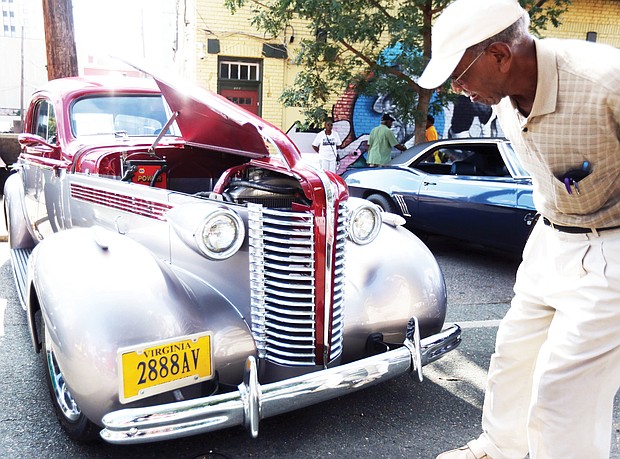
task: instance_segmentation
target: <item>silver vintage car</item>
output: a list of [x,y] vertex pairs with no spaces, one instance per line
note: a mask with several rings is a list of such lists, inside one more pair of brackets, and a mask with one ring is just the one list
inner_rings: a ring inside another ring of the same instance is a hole
[[447,298],[443,275],[428,248],[402,226],[402,217],[380,211],[372,202],[350,197],[343,179],[305,164],[293,143],[278,129],[222,97],[174,78],[93,80],[70,78],[52,81],[34,94],[25,116],[25,132],[20,135],[21,153],[3,192],[14,275],[36,351],[41,353],[54,408],[66,433],[78,442],[99,438],[118,444],[160,441],[244,424],[255,437],[260,419],[324,401],[406,373],[422,378],[422,367],[455,348],[460,343],[460,328],[444,324]]

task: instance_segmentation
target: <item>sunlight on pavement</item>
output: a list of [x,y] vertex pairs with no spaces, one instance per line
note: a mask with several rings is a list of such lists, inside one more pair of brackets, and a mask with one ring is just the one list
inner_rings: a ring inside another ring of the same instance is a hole
[[435,362],[424,369],[424,376],[462,400],[478,409],[482,410],[482,403],[486,382],[487,368],[482,368],[474,362],[463,352],[457,349],[449,353],[449,356]]
[[[481,410],[484,394],[488,369],[481,367],[471,359],[466,350],[460,348],[450,352],[447,356],[424,369],[424,376],[453,394],[455,396],[474,407]],[[500,320],[483,320],[461,321],[455,321],[463,329],[488,328],[495,328],[499,326]]]
[[500,323],[500,320],[481,320],[478,321],[457,322],[459,326],[463,329],[482,328],[487,328],[498,327]]

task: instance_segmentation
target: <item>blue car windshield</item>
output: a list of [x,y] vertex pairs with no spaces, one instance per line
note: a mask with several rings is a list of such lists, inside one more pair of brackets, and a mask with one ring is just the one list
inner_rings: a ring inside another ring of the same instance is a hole
[[[158,136],[171,114],[169,109],[160,95],[107,95],[105,96],[91,96],[78,99],[71,107],[70,114],[72,132],[75,137],[100,135],[145,136]],[[177,135],[176,126],[171,126],[166,135]]]

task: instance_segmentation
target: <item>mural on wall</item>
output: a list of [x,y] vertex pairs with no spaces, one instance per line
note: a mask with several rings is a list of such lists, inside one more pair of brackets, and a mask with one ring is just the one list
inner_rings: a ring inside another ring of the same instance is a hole
[[[381,116],[385,113],[391,114],[395,119],[391,128],[399,142],[410,148],[414,143],[414,125],[402,122],[394,115],[395,107],[389,94],[370,95],[358,94],[350,87],[338,99],[332,110],[334,124],[333,128],[343,141],[342,149],[338,150],[339,164],[337,172],[341,175],[347,168],[365,166],[365,155],[367,148],[367,141],[370,131],[380,123]],[[439,138],[494,137],[503,135],[490,106],[471,101],[468,97],[460,95],[437,113],[433,113]],[[317,132],[300,132],[295,124],[287,133],[296,144],[304,156],[312,161],[313,150],[311,144]],[[386,49],[382,54],[388,61],[393,54],[391,49]],[[398,150],[394,149],[393,156],[400,154]]]
[[[351,90],[344,93],[333,107],[334,129],[343,140],[342,149],[338,150],[339,164],[337,172],[341,175],[347,168],[365,166],[364,154],[367,150],[367,142],[370,131],[379,124],[383,113],[394,114],[394,107],[389,96],[380,95],[376,96],[358,95]],[[450,102],[440,113],[435,113],[435,127],[440,138],[494,137],[503,135],[491,108],[484,104],[473,102],[466,96],[459,95],[454,102]],[[305,158],[315,154],[311,145],[317,132],[300,132],[295,124],[287,133],[297,145]],[[414,125],[402,123],[397,118],[391,126],[398,141],[408,147],[413,145]],[[394,150],[394,155],[399,154],[398,150]]]

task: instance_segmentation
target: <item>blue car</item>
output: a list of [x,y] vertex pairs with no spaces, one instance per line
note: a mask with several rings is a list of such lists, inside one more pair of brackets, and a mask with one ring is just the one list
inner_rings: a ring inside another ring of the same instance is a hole
[[407,150],[383,167],[352,169],[343,174],[352,196],[361,197],[373,202],[387,212],[398,214],[405,218],[407,227],[420,235],[435,234],[451,237],[511,252],[520,252],[529,236],[536,214],[532,198],[532,183],[530,177],[518,160],[508,140],[501,138],[468,138],[464,139],[446,139],[417,145]]

